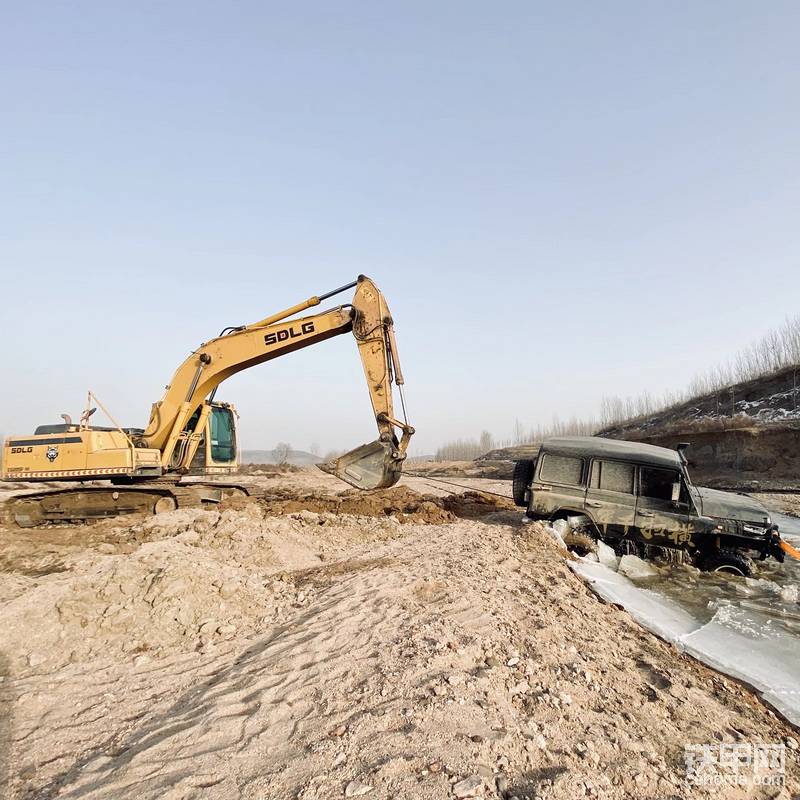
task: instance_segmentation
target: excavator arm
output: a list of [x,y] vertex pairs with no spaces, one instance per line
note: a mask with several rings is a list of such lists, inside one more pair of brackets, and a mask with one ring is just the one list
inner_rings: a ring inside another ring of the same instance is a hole
[[[173,472],[186,472],[196,451],[215,390],[225,379],[243,370],[351,331],[357,342],[379,435],[376,441],[355,449],[328,466],[329,471],[358,488],[379,488],[397,483],[413,429],[408,423],[394,418],[392,384],[396,383],[402,392],[403,378],[398,359],[392,319],[385,299],[375,284],[366,276],[359,276],[357,281],[320,296],[315,296],[286,310],[249,325],[228,329],[193,352],[177,369],[161,400],[153,405],[148,427],[137,442],[138,446],[158,449],[161,453],[162,469]],[[314,315],[297,317],[302,311],[317,306],[325,299],[355,287],[352,305],[333,308]],[[193,430],[187,430],[187,424],[199,408],[200,412]]]

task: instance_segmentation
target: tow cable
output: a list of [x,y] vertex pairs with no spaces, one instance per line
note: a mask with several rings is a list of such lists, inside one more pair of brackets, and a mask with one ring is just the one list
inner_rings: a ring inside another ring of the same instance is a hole
[[787,542],[783,540],[779,542],[780,549],[789,555],[796,560],[800,560],[800,551],[799,551]]
[[[509,500],[513,499],[507,495],[502,494],[478,487],[465,485],[449,481],[445,481],[437,478],[406,472],[404,474],[408,477],[413,477],[424,481],[430,483],[431,481],[470,490],[478,493],[494,495]],[[432,488],[438,488],[440,487],[433,486]],[[455,494],[454,492],[450,492],[450,494]]]

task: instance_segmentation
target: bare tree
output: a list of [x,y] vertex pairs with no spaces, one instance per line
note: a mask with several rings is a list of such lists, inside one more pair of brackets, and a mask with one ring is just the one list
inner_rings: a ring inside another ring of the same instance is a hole
[[598,430],[598,421],[594,418],[581,420],[574,416],[567,421],[562,421],[558,416],[554,416],[550,425],[538,426],[530,430],[524,439],[523,444],[536,443],[553,436],[593,435]]
[[598,430],[599,422],[595,419],[580,420],[574,417],[565,422],[555,416],[551,424],[546,426],[537,426],[527,431],[520,420],[516,419],[512,439],[496,442],[489,431],[483,431],[478,442],[474,439],[459,439],[445,443],[435,452],[434,461],[454,461],[473,460],[498,447],[509,447],[541,442],[543,439],[553,436],[584,435],[593,435]]
[[473,439],[459,439],[446,443],[437,450],[434,457],[434,461],[464,461],[473,460],[484,453],[479,442]]
[[273,453],[276,463],[283,465],[287,464],[292,450],[291,444],[283,442],[279,442],[274,448]]
[[320,445],[316,442],[311,442],[313,443],[309,446],[309,450],[312,455],[319,456],[321,451]]

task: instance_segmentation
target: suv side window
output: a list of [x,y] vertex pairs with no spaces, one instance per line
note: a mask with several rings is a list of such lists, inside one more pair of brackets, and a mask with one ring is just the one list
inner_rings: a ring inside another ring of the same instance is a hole
[[672,497],[672,486],[676,483],[681,483],[681,493],[679,502],[684,503],[688,502],[688,496],[685,484],[681,479],[680,473],[674,470],[651,467],[640,467],[639,492],[640,496],[656,500],[671,501]]
[[539,471],[539,480],[545,482],[573,486],[582,486],[583,466],[583,459],[546,453],[541,458],[541,465]]
[[633,465],[623,462],[594,460],[592,467],[590,488],[629,494],[634,494],[634,478],[635,470]]
[[661,500],[670,501],[672,496],[672,488],[674,484],[680,481],[680,476],[676,471],[651,467],[642,467],[640,470],[640,485],[639,494],[644,497]]

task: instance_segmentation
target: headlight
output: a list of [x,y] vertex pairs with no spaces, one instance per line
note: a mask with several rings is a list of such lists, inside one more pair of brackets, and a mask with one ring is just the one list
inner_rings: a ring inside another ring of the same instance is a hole
[[732,535],[737,535],[742,533],[742,525],[735,520],[729,519],[718,518],[714,520],[713,533],[720,533]]

